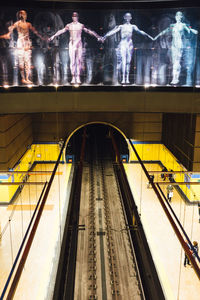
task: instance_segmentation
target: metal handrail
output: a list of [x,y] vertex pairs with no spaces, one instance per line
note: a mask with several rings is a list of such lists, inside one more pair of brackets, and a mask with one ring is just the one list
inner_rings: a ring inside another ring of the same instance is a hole
[[180,228],[188,242],[192,250],[195,254],[199,262],[200,262],[200,258],[196,250],[190,240],[188,236],[181,223],[177,217],[174,211],[171,206],[167,200],[167,199],[163,192],[158,183],[156,183],[157,186],[160,191],[161,194],[165,200],[167,205],[169,209],[173,215]]
[[187,244],[184,240],[178,228],[175,223],[160,194],[155,184],[151,179],[149,174],[145,166],[137,152],[130,139],[129,138],[129,142],[140,164],[148,180],[151,184],[154,191],[157,197],[160,202],[161,206],[162,206],[167,217],[172,226],[173,229],[183,248],[190,260],[199,279],[200,279],[200,269]]
[[137,263],[139,268],[139,272],[138,277],[141,277],[143,293],[144,294],[143,298],[160,300],[165,298],[163,291],[153,259],[151,253],[146,237],[138,210],[133,197],[125,170],[125,169],[121,160],[118,148],[113,135],[111,133],[111,137],[115,151],[117,160],[116,169],[120,171],[116,173],[121,175],[118,177],[123,195],[123,203],[124,205],[128,223],[127,224],[133,245],[134,250],[136,255]]
[[46,181],[43,188],[39,199],[36,206],[33,214],[29,223],[29,225],[27,229],[23,239],[20,247],[14,262],[10,272],[7,280],[1,295],[0,300],[3,300],[3,296],[4,297],[9,284],[14,271],[18,261],[27,237],[31,226],[33,222],[35,215],[37,211],[43,195],[46,187],[47,186],[47,182]]
[[86,134],[86,130],[84,127],[83,138],[81,148],[80,159],[75,165],[75,167],[69,201],[68,204],[68,209],[64,229],[59,261],[58,266],[56,277],[56,282],[55,282],[53,298],[55,300],[66,299],[70,300],[74,299],[75,270],[76,266],[77,247],[78,237],[78,228],[80,205],[82,175],[83,165],[85,152]]
[[[38,212],[33,225],[28,239],[22,255],[16,271],[13,279],[6,299],[9,300],[13,299],[17,286],[19,281],[30,249],[40,220],[49,192],[59,164],[65,145],[67,138],[66,138],[63,144],[61,149],[57,160],[51,176],[46,188],[45,192],[42,198],[40,208],[39,206]],[[7,281],[5,288],[5,290],[2,294],[0,300],[2,300],[5,295],[7,288],[11,281],[11,276],[10,276]],[[21,250],[19,256],[21,255],[22,249]],[[29,229],[30,231],[30,226]]]

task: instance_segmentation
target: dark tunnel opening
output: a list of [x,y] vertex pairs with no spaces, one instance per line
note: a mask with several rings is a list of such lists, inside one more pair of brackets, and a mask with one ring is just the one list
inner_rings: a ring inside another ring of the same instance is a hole
[[111,131],[116,142],[118,150],[120,155],[121,161],[125,162],[129,162],[129,151],[127,142],[123,135],[117,130],[111,126],[105,124],[101,124],[95,123],[97,124],[90,124],[83,127],[76,131],[71,137],[67,145],[65,154],[66,158],[66,162],[70,163],[78,161],[77,160],[80,156],[80,152],[83,133],[86,127],[87,142],[86,143],[86,150],[85,161],[89,161],[90,157],[90,153],[89,149],[93,143],[96,143],[98,149],[101,149],[101,154],[104,159],[110,159],[115,160],[115,156],[111,140]]

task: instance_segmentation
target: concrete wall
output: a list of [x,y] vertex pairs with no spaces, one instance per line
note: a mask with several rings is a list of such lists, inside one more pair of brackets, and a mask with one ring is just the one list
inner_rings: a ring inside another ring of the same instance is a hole
[[79,127],[91,122],[104,122],[112,125],[116,127],[120,130],[129,138],[139,141],[153,142],[157,141],[163,142],[168,148],[187,169],[196,171],[200,171],[200,114],[181,114],[143,113],[121,112],[76,112],[72,113],[68,112],[59,113],[44,113],[18,114],[0,115],[0,170],[6,170],[13,167],[24,153],[30,144],[34,143],[51,142],[57,142],[61,138],[63,139],[68,136]]
[[129,138],[144,141],[161,141],[162,127],[162,113],[110,113],[94,112],[92,113],[86,112],[84,113],[47,113],[25,114],[18,114],[0,115],[0,170],[6,170],[13,167],[24,153],[29,145],[33,142],[37,143],[46,142],[57,142],[61,138],[63,139],[68,136],[79,127],[91,122],[103,122],[108,123],[116,127],[124,133]]
[[107,112],[155,112],[200,113],[200,92],[175,92],[176,89],[172,89],[170,92],[166,91],[161,92],[151,88],[145,91],[141,86],[141,91],[124,91],[121,89],[115,92],[110,91],[108,92],[96,89],[96,91],[80,91],[77,89],[70,86],[68,91],[63,92],[61,88],[56,91],[56,89],[52,87],[52,92],[47,92],[44,88],[44,92],[39,92],[39,88],[36,88],[34,92],[10,92],[10,89],[4,91],[1,95],[1,100],[0,113],[22,113],[45,112]]
[[132,113],[132,123],[129,125],[131,126],[130,131],[130,137],[136,140],[141,141],[161,141],[162,129],[162,114],[160,113]]
[[88,113],[46,113],[32,114],[33,126],[33,130],[34,142],[58,141],[60,138],[64,138],[72,133],[76,129],[81,126],[90,122],[105,122],[111,124],[115,126],[123,132],[128,138],[132,138],[137,140],[146,141],[161,141],[162,127],[162,113],[114,113],[107,113],[95,112],[91,113],[87,112]]
[[30,115],[24,114],[14,114],[12,115],[1,115],[0,118],[0,170],[7,170],[8,168],[12,168],[15,164],[25,152],[27,148],[27,146],[31,144],[33,139],[32,136],[32,120]]
[[196,114],[163,114],[163,129],[162,140],[164,144],[175,156],[188,170],[193,170],[194,156],[195,133],[196,123]]
[[187,169],[196,171],[200,171],[200,114],[181,114],[143,113],[121,112],[76,112],[72,113],[68,112],[59,113],[44,113],[18,114],[0,115],[0,170],[6,170],[13,167],[24,153],[29,145],[33,142],[37,143],[46,142],[57,142],[61,138],[63,139],[68,136],[79,127],[91,122],[104,122],[113,125],[123,132],[127,137],[139,141],[144,141],[149,142],[162,141],[168,148]]

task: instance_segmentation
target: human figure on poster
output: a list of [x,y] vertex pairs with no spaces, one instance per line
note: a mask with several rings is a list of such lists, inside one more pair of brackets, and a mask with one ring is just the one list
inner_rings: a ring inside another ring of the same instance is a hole
[[68,24],[62,29],[58,31],[52,36],[48,40],[51,41],[56,37],[68,31],[69,31],[70,36],[69,47],[70,67],[72,78],[71,83],[73,84],[77,83],[77,84],[81,83],[80,76],[82,65],[82,55],[83,51],[82,40],[82,31],[84,31],[92,36],[96,37],[98,41],[99,39],[100,41],[100,36],[95,32],[91,30],[86,28],[82,23],[78,22],[79,17],[77,12],[73,12],[72,17],[72,22]]
[[[0,84],[3,85],[7,85],[8,83],[8,82],[9,62],[8,57],[9,52],[8,49],[9,46],[7,41],[3,39],[1,39],[0,42],[0,74],[1,72],[0,80]],[[0,13],[0,35],[7,33],[9,24],[5,21],[5,14],[2,10]]]
[[106,39],[106,38],[118,32],[120,32],[121,38],[119,45],[119,49],[121,58],[121,65],[122,79],[121,83],[124,84],[128,84],[131,82],[129,81],[130,65],[134,48],[133,45],[132,34],[133,36],[133,31],[135,31],[147,37],[152,40],[154,39],[150,36],[150,35],[139,29],[136,25],[132,24],[131,25],[132,16],[129,12],[124,15],[124,19],[125,23],[117,26],[102,37],[102,41],[103,43]]
[[[171,33],[172,37],[171,53],[172,63],[172,80],[170,84],[175,85],[179,83],[179,79],[181,68],[181,60],[183,55],[184,43],[184,38],[186,33],[190,34],[192,33],[196,35],[199,34],[197,30],[193,29],[185,23],[182,22],[184,16],[182,12],[178,11],[175,16],[176,22],[177,23],[172,24],[167,28],[158,34],[154,39],[154,41],[158,39],[160,37],[168,33]],[[187,69],[187,75],[186,84],[190,85],[192,80],[191,77],[191,67]]]
[[[104,46],[105,51],[104,58],[104,74],[103,76],[104,82],[108,83],[110,82],[115,85],[118,84],[118,70],[120,70],[121,64],[120,54],[118,48],[116,50],[116,44],[119,44],[120,41],[118,35],[113,35],[108,39],[106,39]],[[111,31],[112,29],[116,27],[116,19],[114,13],[110,12],[108,16],[105,17],[104,22],[104,27],[107,31]]]
[[[41,35],[46,37],[45,41],[38,39],[36,41],[38,46],[35,50],[34,61],[34,65],[37,72],[38,82],[39,85],[48,84],[53,84],[55,85],[59,83],[61,78],[61,69],[65,69],[67,72],[67,68],[64,68],[63,53],[63,51],[66,56],[66,50],[62,46],[56,38],[52,43],[50,48],[49,45],[48,38],[52,36],[56,32],[64,27],[64,24],[59,14],[47,11],[39,11],[35,16],[33,22],[35,27]],[[63,84],[67,80],[62,76]],[[66,73],[62,73],[65,75],[67,76]]]
[[30,79],[31,72],[31,68],[32,42],[31,42],[29,34],[30,34],[30,30],[40,38],[45,40],[32,25],[32,24],[26,21],[27,19],[27,14],[25,10],[21,10],[16,13],[17,18],[17,21],[7,29],[10,31],[6,34],[0,36],[0,38],[9,39],[14,29],[16,29],[18,34],[17,45],[17,52],[18,60],[22,83],[27,84],[32,84],[32,82]]

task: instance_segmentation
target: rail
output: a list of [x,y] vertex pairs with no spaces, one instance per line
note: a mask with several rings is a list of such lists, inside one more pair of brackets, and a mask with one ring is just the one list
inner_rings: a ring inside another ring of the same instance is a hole
[[117,160],[117,164],[115,164],[115,168],[124,204],[125,211],[127,218],[127,229],[130,233],[134,249],[141,278],[143,289],[144,289],[145,299],[164,300],[165,298],[157,272],[152,257],[146,237],[144,231],[139,214],[138,215],[137,207],[134,200],[126,174],[124,167],[121,161],[118,149],[114,138],[112,134],[111,135],[112,143],[115,150]]
[[148,172],[145,166],[137,152],[130,139],[129,138],[129,142],[140,164],[148,180],[151,184],[154,191],[164,211],[174,231],[185,252],[189,258],[195,271],[195,272],[199,279],[200,279],[200,270],[195,259],[192,254],[180,231],[174,221],[165,203],[162,198],[158,189],[154,182],[153,183]]
[[81,188],[82,176],[83,162],[85,150],[86,136],[86,129],[84,128],[83,138],[81,148],[80,159],[79,163],[75,167],[71,192],[69,201],[68,210],[63,237],[58,268],[57,272],[53,298],[55,300],[67,299],[68,300],[73,300],[74,296],[74,284],[75,278],[76,258],[78,235],[79,225],[78,227],[79,218],[80,200]]
[[1,295],[1,300],[3,299],[8,287],[13,274],[15,270],[15,268],[17,264],[21,253],[25,243],[32,224],[37,211],[41,201],[43,195],[46,187],[47,186],[47,182],[46,181],[43,188],[39,199],[36,206],[28,227],[25,234],[20,247],[15,259],[15,260],[12,267],[7,280]]
[[[63,150],[64,150],[66,139],[65,140],[61,149],[50,179],[42,196],[40,200],[40,207],[38,203],[37,209],[37,211],[35,207],[35,212],[37,212],[37,214],[35,217],[34,224],[32,225],[32,229],[30,230],[31,226],[28,227],[26,238],[29,233],[29,236],[23,251],[23,254],[22,252],[22,248],[24,247],[20,247],[20,250],[17,255],[17,261],[18,261],[21,254],[21,258],[18,264],[15,274],[13,276],[14,270],[13,268],[12,272],[9,276],[5,286],[2,294],[0,300],[3,300],[7,291],[9,285],[11,286],[10,287],[6,297],[7,300],[9,300],[13,299],[18,284],[25,264],[27,258],[34,238],[40,219],[51,187],[53,181],[62,155]],[[14,266],[14,269],[16,266],[16,262]]]
[[191,248],[195,254],[197,258],[197,259],[200,263],[200,258],[196,250],[193,246],[190,240],[181,223],[177,217],[169,202],[168,202],[166,197],[163,192],[158,183],[156,184],[167,205],[169,209],[174,217],[179,226],[185,237],[185,238],[188,242]]

